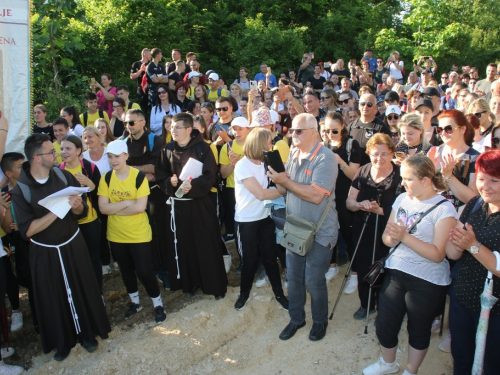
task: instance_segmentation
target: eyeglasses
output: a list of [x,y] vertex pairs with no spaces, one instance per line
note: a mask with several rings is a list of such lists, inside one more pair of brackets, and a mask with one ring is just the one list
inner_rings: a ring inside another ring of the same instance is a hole
[[57,153],[55,149],[52,149],[52,150],[46,153],[42,153],[36,155],[38,156],[49,155],[51,154],[52,155],[56,155]]
[[359,105],[361,107],[366,106],[370,108],[373,107],[374,104],[371,102],[360,102]]
[[476,81],[469,81],[469,84],[472,85],[476,84]]
[[228,111],[228,107],[218,107],[220,108],[216,108],[214,109],[218,112],[223,111],[225,111],[223,112]]
[[494,148],[497,148],[500,142],[500,138],[496,137],[492,137],[491,140],[492,144],[496,147]]
[[349,99],[341,100],[339,100],[339,103],[344,104],[348,104],[348,103],[350,99],[349,97]]
[[140,121],[144,121],[142,118],[141,120],[131,121],[126,121],[124,122],[125,124],[130,126],[134,126],[135,124],[136,123]]
[[375,158],[381,158],[385,159],[391,155],[392,155],[392,152],[388,153],[384,152],[385,153],[377,154],[370,154],[370,157]]
[[322,96],[321,99],[322,100],[328,99],[332,97],[330,96]]
[[177,130],[186,129],[189,127],[179,126],[175,126],[171,128],[174,130]]
[[304,132],[302,131],[309,130],[313,129],[314,128],[301,129],[297,129],[291,128],[287,131],[289,132],[293,135],[295,133],[299,136]]
[[437,134],[441,134],[443,131],[447,133],[448,134],[452,134],[454,130],[454,129],[459,128],[459,126],[455,126],[449,125],[443,128],[439,127],[436,128],[436,132]]
[[396,114],[392,115],[388,115],[387,118],[389,120],[398,120],[400,116]]
[[381,60],[377,60],[377,63],[383,63],[383,61]]
[[339,130],[333,129],[326,129],[323,131],[327,134],[339,134]]
[[167,92],[163,90],[159,91],[158,92],[159,95],[164,94]]
[[474,113],[475,116],[479,118],[481,118],[482,114],[486,113],[488,111],[481,111],[483,112]]

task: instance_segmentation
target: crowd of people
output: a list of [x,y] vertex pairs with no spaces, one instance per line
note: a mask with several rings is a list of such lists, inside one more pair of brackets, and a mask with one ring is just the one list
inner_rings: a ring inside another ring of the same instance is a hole
[[[144,307],[139,297],[138,279],[151,299],[156,324],[167,320],[161,288],[194,296],[198,290],[221,301],[227,293],[227,272],[241,275],[240,293],[234,307],[241,311],[251,299],[251,288],[271,285],[278,307],[288,310],[291,320],[278,337],[289,340],[306,324],[306,293],[311,294],[311,342],[323,339],[328,327],[328,283],[350,262],[344,294],[358,293],[359,305],[352,318],[362,320],[378,312],[375,326],[382,353],[381,359],[363,370],[366,375],[398,373],[396,358],[399,329],[407,315],[409,336],[408,360],[404,374],[416,375],[428,349],[432,333],[438,331],[443,318],[449,321],[449,330],[439,349],[453,354],[455,374],[469,374],[474,364],[475,336],[481,310],[480,296],[485,282],[493,284],[492,295],[500,298],[499,212],[500,208],[500,65],[488,64],[485,78],[480,79],[478,68],[465,66],[443,71],[437,82],[438,64],[431,56],[421,56],[408,74],[397,50],[384,60],[367,48],[359,63],[353,58],[345,68],[344,61],[312,63],[314,54],[304,53],[298,69],[282,70],[277,78],[265,62],[252,80],[246,67],[239,68],[239,77],[230,82],[211,69],[203,73],[196,53],[172,50],[172,61],[164,64],[160,48],[145,49],[130,70],[130,79],[137,83],[137,102],[130,101],[128,85],[113,86],[112,74],[102,73],[99,82],[92,77],[89,91],[84,96],[86,110],[80,115],[74,103],[61,109],[60,116],[49,122],[44,104],[35,105],[33,131],[22,146],[25,153],[4,152],[9,125],[3,113],[0,118],[0,156],[3,175],[0,208],[3,246],[0,290],[10,298],[12,332],[23,327],[23,315],[19,308],[19,285],[27,288],[34,328],[40,333],[44,353],[57,349],[53,359],[63,361],[78,341],[89,353],[98,349],[97,336],[105,340],[111,330],[105,308],[106,273],[119,270],[131,303],[123,314],[128,320]],[[492,307],[484,352],[483,374],[496,374],[500,365],[498,353],[500,338],[500,303]],[[318,224],[312,246],[298,255],[284,227],[291,217]],[[70,191],[62,213],[42,204],[41,199],[68,187]],[[372,287],[364,280],[373,262],[387,256],[385,276]],[[23,369],[1,361],[0,374],[20,374]],[[235,241],[239,258],[234,269],[227,244]],[[11,355],[14,348],[1,348],[2,359]],[[444,313],[447,294],[450,299],[449,317]],[[15,271],[9,261],[14,253]]]

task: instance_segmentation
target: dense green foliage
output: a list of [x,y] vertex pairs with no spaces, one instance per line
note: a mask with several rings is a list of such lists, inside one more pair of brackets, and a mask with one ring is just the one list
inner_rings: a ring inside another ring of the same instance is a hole
[[315,61],[333,61],[339,58],[361,58],[365,47],[372,47],[376,54],[386,58],[393,49],[400,51],[408,72],[414,57],[422,55],[433,55],[441,70],[450,68],[452,63],[475,65],[483,72],[486,65],[498,58],[500,47],[500,9],[496,0],[410,0],[404,3],[396,0],[349,1],[333,0],[290,0],[286,2],[235,0],[33,0],[35,12],[33,22],[34,101],[47,103],[52,118],[62,105],[76,104],[81,108],[90,77],[98,78],[103,72],[112,73],[114,80],[113,84],[126,83],[135,91],[134,83],[128,78],[131,64],[140,58],[141,48],[159,47],[168,62],[171,48],[179,48],[184,52],[196,51],[204,72],[212,67],[229,80],[237,78],[239,66],[249,67],[252,77],[257,71],[262,60],[270,65],[275,73],[292,67],[298,68],[302,53],[315,51]]

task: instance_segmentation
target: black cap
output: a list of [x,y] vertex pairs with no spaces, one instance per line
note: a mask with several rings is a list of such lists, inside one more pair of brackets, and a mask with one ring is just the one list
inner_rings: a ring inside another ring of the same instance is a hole
[[424,106],[428,107],[432,111],[434,111],[434,106],[431,100],[429,99],[424,99],[422,98],[417,101],[415,106],[415,110],[419,108],[420,106]]
[[388,91],[385,95],[385,101],[395,101],[399,102],[400,100],[399,94],[397,92],[390,90],[392,91]]
[[429,87],[425,87],[422,91],[422,94],[427,95],[440,97],[440,93],[439,92],[436,88],[428,86]]

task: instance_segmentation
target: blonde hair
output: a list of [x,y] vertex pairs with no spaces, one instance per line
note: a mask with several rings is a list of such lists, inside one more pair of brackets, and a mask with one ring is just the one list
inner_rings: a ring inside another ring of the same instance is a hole
[[263,151],[271,151],[267,149],[269,140],[273,137],[269,130],[262,128],[254,128],[248,135],[245,141],[243,148],[243,152],[246,157],[250,159],[259,160],[263,160]]
[[238,83],[234,83],[230,85],[230,90],[233,86],[237,87],[240,93],[240,97],[241,96],[243,95],[243,90],[241,86],[242,85],[236,84]]
[[104,146],[105,144],[104,137],[96,127],[92,127],[90,126],[85,128],[82,134],[82,139],[83,137],[83,135],[87,132],[92,132],[100,141],[101,146]]
[[380,145],[386,145],[392,153],[396,152],[396,148],[392,139],[389,135],[381,133],[376,133],[376,134],[372,136],[369,140],[366,145],[366,154],[370,155],[370,152],[375,146]]
[[109,123],[103,118],[98,118],[94,123],[94,127],[96,127],[97,128],[99,123],[101,122],[105,124],[106,128],[106,134],[104,138],[103,139],[105,143],[106,144],[111,142],[117,139],[113,134],[109,126]]
[[488,111],[489,113],[489,117],[490,121],[494,124],[496,123],[496,117],[493,113],[490,108],[489,102],[484,98],[480,98],[475,100],[470,103],[467,109],[467,114],[472,113],[474,112],[472,111],[474,107],[478,108],[482,111]]
[[411,169],[413,174],[418,178],[422,179],[426,177],[430,179],[436,190],[442,191],[446,191],[448,188],[445,182],[444,177],[440,171],[437,171],[433,161],[428,157],[421,154],[414,154],[403,160],[402,165],[407,167]]
[[[422,149],[427,150],[430,146],[427,137],[425,133],[425,129],[420,116],[415,113],[410,113],[402,116],[400,120],[397,125],[399,132],[402,126],[412,127],[417,130],[421,131],[420,141],[422,144]],[[402,142],[404,141],[400,141],[400,143]]]

